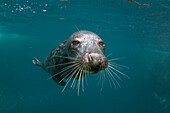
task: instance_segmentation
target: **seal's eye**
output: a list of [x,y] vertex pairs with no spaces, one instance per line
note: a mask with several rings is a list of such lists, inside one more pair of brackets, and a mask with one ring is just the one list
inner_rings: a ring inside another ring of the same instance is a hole
[[100,46],[104,47],[105,45],[103,41],[100,41],[99,44]]
[[72,45],[75,46],[79,45],[81,43],[78,41],[72,41]]

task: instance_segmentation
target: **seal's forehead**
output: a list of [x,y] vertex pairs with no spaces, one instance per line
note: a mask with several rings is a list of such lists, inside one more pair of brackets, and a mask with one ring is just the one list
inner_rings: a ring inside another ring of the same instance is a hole
[[102,39],[98,36],[93,34],[84,34],[82,35],[81,35],[77,37],[74,38],[74,40],[83,41],[93,40],[98,42],[99,41]]
[[77,32],[72,35],[72,39],[75,40],[82,41],[85,40],[83,41],[90,40],[101,41],[102,39],[96,34],[92,32],[88,31],[79,31]]

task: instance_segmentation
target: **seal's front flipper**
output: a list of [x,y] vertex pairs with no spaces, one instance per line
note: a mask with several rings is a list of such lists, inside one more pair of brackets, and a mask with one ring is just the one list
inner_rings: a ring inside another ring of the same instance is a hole
[[[63,86],[66,84],[62,79],[63,78],[56,76],[58,77],[52,77],[55,82],[60,85]],[[52,74],[52,76],[53,76],[53,75]]]
[[34,59],[32,61],[34,65],[39,66],[41,65],[41,63],[35,56]]

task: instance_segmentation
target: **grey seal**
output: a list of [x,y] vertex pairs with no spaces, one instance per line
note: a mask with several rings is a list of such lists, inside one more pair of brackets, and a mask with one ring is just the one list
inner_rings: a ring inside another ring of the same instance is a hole
[[41,67],[46,71],[51,74],[51,78],[58,84],[62,86],[66,85],[66,84],[65,80],[73,78],[73,82],[82,78],[86,76],[87,73],[91,73],[94,74],[106,69],[108,66],[108,61],[104,54],[105,50],[105,45],[102,39],[96,34],[90,31],[85,30],[81,30],[72,34],[69,39],[63,42],[57,47],[51,51],[51,52],[43,62],[41,62],[36,58],[34,56],[33,62],[36,66],[40,66]]

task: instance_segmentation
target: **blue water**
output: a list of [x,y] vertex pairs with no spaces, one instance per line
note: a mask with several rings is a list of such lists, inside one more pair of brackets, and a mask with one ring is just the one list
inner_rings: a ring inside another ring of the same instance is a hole
[[[122,0],[0,0],[0,113],[170,113],[170,0],[136,0],[137,2],[144,3],[148,3],[151,7],[138,5],[133,3]],[[50,52],[63,41],[68,39],[71,34],[77,31],[77,27],[80,30],[88,30],[96,33],[104,40],[106,47],[106,55],[113,53],[109,58],[123,58],[115,62],[127,66],[131,69],[122,68],[124,69],[120,70],[131,78],[131,80],[120,74],[119,75],[123,80],[118,80],[121,87],[116,89],[113,87],[111,88],[108,80],[105,80],[103,88],[101,92],[101,84],[98,84],[98,74],[94,75],[88,75],[88,85],[85,85],[85,93],[81,89],[79,97],[77,94],[77,90],[69,87],[69,85],[63,93],[62,92],[63,87],[56,84],[52,79],[48,80],[46,79],[51,76],[40,68],[33,65],[32,60],[36,55],[42,62]]]

